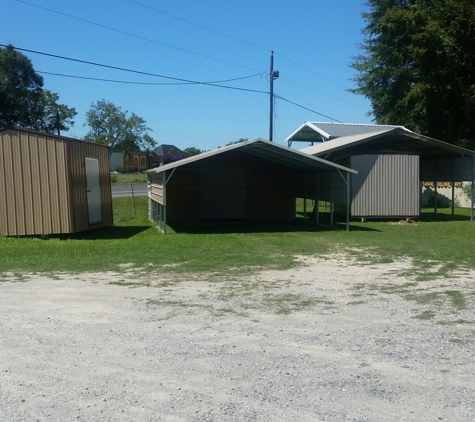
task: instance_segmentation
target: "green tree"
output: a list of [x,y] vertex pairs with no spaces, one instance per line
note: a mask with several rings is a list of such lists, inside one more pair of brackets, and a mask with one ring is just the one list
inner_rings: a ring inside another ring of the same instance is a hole
[[202,151],[201,149],[194,147],[188,147],[182,150],[191,156],[198,155],[205,151]]
[[77,113],[74,108],[70,108],[63,104],[58,104],[59,95],[48,90],[43,90],[39,96],[34,115],[35,115],[35,121],[33,125],[34,129],[44,132],[55,133],[57,130],[57,114],[59,118],[59,127],[60,131],[68,131],[71,126],[74,126],[74,121],[73,119]]
[[471,148],[475,147],[475,2],[471,0],[368,0],[369,12],[362,14],[367,24],[363,31],[365,38],[360,47],[365,53],[353,58],[351,65],[358,73],[354,80],[357,86],[352,92],[363,95],[371,101],[373,110],[371,114],[378,124],[402,124],[410,129],[441,140]]
[[90,109],[86,114],[86,122],[83,126],[89,126],[90,130],[86,135],[84,139],[94,142],[107,145],[111,148],[111,151],[133,151],[148,150],[155,146],[157,142],[147,133],[152,130],[147,127],[145,120],[133,113],[129,114],[129,111],[123,111],[112,103],[103,99],[92,104]]
[[236,144],[248,141],[248,138],[241,138],[237,141],[232,141],[226,144],[225,146],[233,145]]
[[0,48],[0,126],[14,125],[46,132],[56,132],[56,110],[59,110],[60,122],[60,130],[67,131],[74,123],[73,118],[77,114],[74,108],[70,108],[62,104],[58,104],[59,95],[43,89],[43,78],[36,73],[30,60],[25,56],[17,51],[10,45],[4,49]]

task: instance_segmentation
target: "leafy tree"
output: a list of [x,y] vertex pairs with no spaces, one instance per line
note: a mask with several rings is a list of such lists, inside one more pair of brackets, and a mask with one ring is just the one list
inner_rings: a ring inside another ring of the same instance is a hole
[[241,138],[237,141],[232,141],[225,145],[226,146],[232,145],[248,141],[248,138]]
[[103,99],[92,104],[90,109],[86,114],[86,122],[83,126],[89,126],[91,130],[86,134],[85,139],[94,142],[107,145],[111,148],[111,151],[138,151],[142,149],[148,150],[157,144],[155,141],[148,133],[151,129],[147,127],[145,120],[133,113],[129,114],[129,111],[122,111],[120,107],[115,106],[112,102],[108,102]]
[[365,38],[360,47],[365,53],[354,58],[351,66],[359,73],[354,79],[357,86],[352,92],[364,95],[371,100],[373,109],[371,113],[378,124],[402,124],[410,129],[438,139],[468,147],[475,148],[475,2],[471,0],[368,0],[369,12],[362,14],[367,24],[363,31]]
[[57,131],[57,113],[59,117],[59,127],[60,131],[68,131],[70,127],[75,125],[73,119],[77,113],[74,108],[70,108],[63,104],[58,104],[59,95],[48,90],[43,90],[40,94],[36,107],[34,129],[44,132],[53,133]]
[[182,150],[191,156],[198,155],[205,151],[202,151],[201,149],[194,147],[188,147]]
[[65,105],[58,103],[59,95],[43,89],[43,78],[35,72],[31,61],[25,56],[17,51],[10,45],[4,49],[0,48],[0,126],[14,125],[46,132],[56,132],[56,110],[59,110],[60,120],[60,129],[66,131],[74,124],[73,117],[77,114],[74,108],[69,108]]

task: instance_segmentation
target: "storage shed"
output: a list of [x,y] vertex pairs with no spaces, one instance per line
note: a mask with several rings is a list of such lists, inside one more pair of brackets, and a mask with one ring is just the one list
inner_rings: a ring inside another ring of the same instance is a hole
[[[295,219],[295,199],[299,197],[311,199],[320,196],[343,203],[349,198],[349,185],[350,175],[357,172],[342,166],[259,138],[204,153],[149,170],[149,207],[150,217],[164,233],[168,222],[180,221],[233,220],[289,222]],[[349,227],[347,219],[347,231]]]
[[11,236],[63,234],[82,232],[86,230],[113,225],[112,202],[109,163],[109,150],[107,146],[51,134],[15,127],[1,127],[0,132],[0,236]]
[[[299,151],[357,170],[358,174],[352,175],[351,188],[351,217],[374,218],[420,217],[422,181],[451,181],[453,186],[455,181],[472,181],[471,217],[473,221],[474,194],[473,189],[475,157],[475,152],[418,134],[401,127],[379,128],[379,131],[340,137],[305,148]],[[341,203],[336,210],[341,210],[345,208]],[[454,211],[454,201],[452,197],[452,214]],[[294,132],[294,141],[298,140]]]

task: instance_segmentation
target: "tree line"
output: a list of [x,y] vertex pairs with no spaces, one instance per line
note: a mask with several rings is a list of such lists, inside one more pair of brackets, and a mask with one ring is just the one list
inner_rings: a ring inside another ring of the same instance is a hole
[[[373,106],[370,114],[378,124],[404,125],[409,129],[427,136],[475,150],[475,0],[368,0],[369,11],[362,15],[366,25],[362,30],[364,38],[360,46],[362,53],[352,59],[350,65],[356,72],[354,79],[355,87],[349,91],[367,97]],[[29,59],[10,46],[0,50],[0,125],[16,125],[47,132],[55,132],[56,109],[60,117],[60,129],[65,132],[74,124],[75,109],[59,103],[59,95],[43,88],[43,78],[35,72]],[[149,149],[155,145],[155,140],[151,137],[145,120],[103,99],[92,104],[86,115],[86,124],[90,129],[85,139],[109,145],[114,150]],[[194,147],[189,147],[190,155],[204,152]]]

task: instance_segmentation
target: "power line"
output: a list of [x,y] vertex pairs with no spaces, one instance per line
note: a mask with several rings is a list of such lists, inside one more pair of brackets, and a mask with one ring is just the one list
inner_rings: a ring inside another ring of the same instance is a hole
[[340,121],[329,116],[323,114],[311,109],[298,104],[280,96],[276,94],[275,97],[289,103],[294,105],[298,107],[309,111],[324,117],[330,119],[339,123],[344,123]]
[[[271,51],[271,49],[249,42],[233,36],[228,35],[223,33],[201,25],[195,23],[176,16],[153,7],[147,5],[135,0],[128,0],[131,2],[159,13],[180,21],[184,22],[188,24],[210,32],[244,44],[248,45],[267,51]],[[288,61],[318,76],[329,81],[346,89],[349,88],[305,66],[300,64],[293,60],[277,52],[275,54]]]
[[[146,72],[129,69],[92,62],[83,60],[66,57],[47,53],[40,52],[32,50],[15,47],[12,47],[16,50],[23,51],[46,56],[81,63],[100,67],[123,71],[138,74],[162,78],[184,82],[203,85],[236,90],[266,94],[269,94],[269,92],[228,86],[205,82],[196,81],[162,75]],[[0,44],[0,46],[5,47],[9,47],[6,45]]]
[[242,43],[264,50],[268,52],[272,50],[253,43],[248,42],[232,36],[223,33],[209,28],[195,23],[173,15],[163,11],[150,6],[144,4],[135,0],[128,0],[141,6],[155,11],[159,13],[194,26],[205,30],[222,36]]
[[[187,83],[188,84],[194,84],[217,87],[222,88],[270,95],[270,92],[250,89],[226,86],[227,85],[220,85],[215,83],[195,81],[145,72],[113,66],[66,57],[32,50],[15,47],[13,47],[15,50],[28,52],[41,55],[90,65],[128,72],[138,74],[174,80]],[[275,94],[275,97],[301,108],[322,116],[337,122],[342,123],[342,122],[338,120],[301,105]],[[262,75],[263,74],[258,74],[242,78],[241,79],[253,77]],[[0,43],[0,47],[8,47],[8,46]],[[79,78],[90,79],[96,79],[94,78],[79,77]],[[56,74],[60,76],[66,76],[68,75]],[[47,71],[42,73],[48,73]]]
[[[228,61],[192,51],[161,42],[124,31],[101,24],[77,17],[42,6],[36,5],[23,0],[15,0],[15,1],[73,19],[119,33],[150,42],[198,56],[228,64],[256,71],[261,71],[261,70]],[[239,42],[264,50],[269,51],[269,49],[214,30],[194,23],[146,5],[134,0],[128,0],[139,5],[150,9],[186,23]],[[314,74],[340,86],[346,88],[345,86],[310,69],[276,52],[278,56]],[[282,77],[281,79],[296,85],[335,99],[357,107],[364,108],[364,107],[330,95],[292,81]],[[196,82],[185,82],[191,84]]]
[[284,80],[290,83],[304,88],[313,91],[317,93],[337,100],[357,107],[362,108],[366,110],[367,108],[363,106],[350,102],[323,92],[319,91],[304,85],[297,83],[285,78],[281,77],[279,78],[282,80]]
[[102,28],[119,33],[150,42],[174,49],[191,54],[228,64],[260,72],[261,70],[228,61],[192,51],[155,40],[145,37],[134,34],[121,30],[104,25],[85,19],[77,17],[45,7],[33,4],[23,0],[15,0],[15,1],[34,7],[48,11],[57,14]]
[[71,75],[50,72],[44,71],[35,71],[38,73],[71,78],[80,79],[100,81],[116,83],[128,84],[139,85],[150,85],[165,86],[174,85],[172,86],[181,85],[185,85],[208,84],[214,84],[234,81],[247,79],[258,76],[263,76],[263,74],[257,74],[243,77],[224,80],[205,82],[196,82],[192,81],[188,82],[164,83],[147,82],[125,81],[108,79],[88,77],[83,76]]

